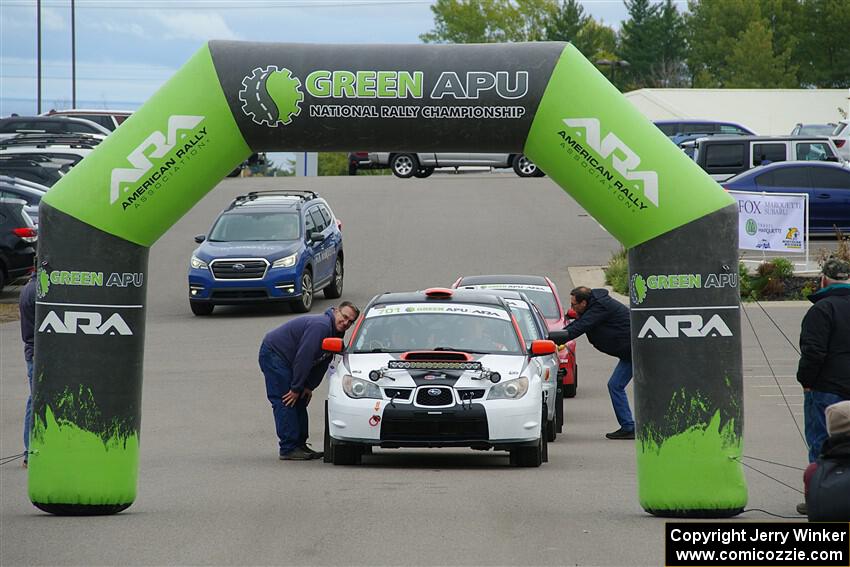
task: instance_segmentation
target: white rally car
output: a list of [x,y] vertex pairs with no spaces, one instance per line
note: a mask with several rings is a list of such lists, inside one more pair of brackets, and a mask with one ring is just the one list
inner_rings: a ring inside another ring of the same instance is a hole
[[326,407],[325,460],[338,464],[359,464],[361,456],[373,447],[466,447],[509,451],[512,465],[537,467],[547,458],[547,424],[550,414],[543,400],[546,366],[535,362],[535,357],[550,357],[557,349],[550,340],[525,341],[516,318],[504,298],[481,292],[435,288],[423,292],[389,293],[378,296],[369,303],[354,331],[348,349],[339,338],[324,339],[324,350],[337,353],[328,370],[329,392]]

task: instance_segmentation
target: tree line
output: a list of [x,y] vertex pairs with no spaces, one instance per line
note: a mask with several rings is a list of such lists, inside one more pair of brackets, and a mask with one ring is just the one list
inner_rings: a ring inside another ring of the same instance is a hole
[[850,88],[850,0],[688,0],[687,10],[680,12],[673,0],[623,0],[629,16],[617,30],[587,14],[579,0],[437,0],[431,8],[434,15],[433,29],[419,37],[424,43],[477,43],[543,41],[569,41],[603,72],[622,91],[642,88]]

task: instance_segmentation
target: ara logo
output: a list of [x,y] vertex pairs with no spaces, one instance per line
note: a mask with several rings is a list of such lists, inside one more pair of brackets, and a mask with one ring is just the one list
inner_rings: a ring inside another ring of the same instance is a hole
[[[116,203],[121,195],[121,183],[135,183],[148,173],[155,166],[151,159],[158,159],[165,157],[179,142],[183,142],[188,134],[182,133],[178,141],[178,133],[195,128],[205,118],[201,116],[175,115],[169,117],[167,125],[167,134],[156,131],[149,136],[128,155],[127,160],[134,166],[130,168],[116,168],[111,171],[110,204]],[[200,133],[195,135],[194,139],[185,144],[177,153],[176,158],[180,159],[194,147],[196,143],[206,137],[205,127]],[[154,183],[162,176],[168,173],[169,169],[175,165],[174,160],[167,160],[154,173],[150,181]],[[130,187],[125,187],[124,192],[128,191]]]
[[659,207],[659,198],[658,177],[655,171],[637,171],[642,159],[614,133],[610,131],[602,140],[599,120],[595,118],[586,118],[570,119],[562,119],[566,125],[575,128],[582,128],[585,132],[585,143],[598,153],[604,159],[611,159],[614,169],[627,179],[641,182],[644,196],[655,206]]
[[103,323],[101,313],[91,312],[66,311],[63,319],[54,311],[50,311],[43,321],[38,330],[39,332],[67,334],[75,334],[80,330],[83,334],[94,335],[133,335],[131,329],[118,313],[114,313]]
[[715,314],[704,324],[702,316],[698,315],[677,315],[665,316],[663,324],[653,316],[649,317],[638,334],[638,339],[649,338],[678,338],[682,335],[692,338],[699,338],[708,336],[713,337],[721,336],[728,337],[734,335],[719,314]]

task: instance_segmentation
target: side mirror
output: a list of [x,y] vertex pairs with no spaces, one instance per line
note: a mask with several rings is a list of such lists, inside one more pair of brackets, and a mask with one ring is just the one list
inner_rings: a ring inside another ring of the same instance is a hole
[[537,356],[548,355],[556,352],[557,348],[555,344],[552,340],[534,340],[531,345],[531,352],[532,356]]
[[340,338],[331,337],[323,339],[322,348],[325,351],[335,353],[342,353],[345,347],[343,340]]
[[567,331],[563,330],[564,331],[550,331],[549,334],[548,339],[553,342],[557,344],[564,344],[568,342],[568,335]]
[[320,232],[312,232],[309,238],[311,242],[316,243],[322,242],[326,239],[325,238]]
[[194,238],[194,241],[199,244],[204,242],[206,238],[205,235],[201,234],[200,235],[196,235]]
[[577,313],[574,309],[570,308],[567,313],[567,317],[570,319],[574,319],[578,318],[578,314]]

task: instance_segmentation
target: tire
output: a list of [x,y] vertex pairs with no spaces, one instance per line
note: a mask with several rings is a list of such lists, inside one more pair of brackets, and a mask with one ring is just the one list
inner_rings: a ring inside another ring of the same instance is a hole
[[305,269],[302,274],[301,279],[301,288],[302,290],[301,297],[295,300],[292,304],[292,311],[298,313],[306,313],[310,311],[313,303],[314,293],[312,275],[311,271],[309,269]]
[[197,316],[209,316],[213,312],[215,305],[211,303],[205,302],[190,301],[190,307],[193,314]]
[[348,167],[348,174],[349,176],[353,176],[357,174],[357,168],[358,170],[356,163],[350,163]]
[[324,288],[324,297],[327,299],[336,299],[342,296],[344,272],[344,267],[342,258],[338,256],[335,262],[334,270],[330,284]]
[[564,407],[563,384],[557,389],[556,402],[556,420],[555,418],[556,428],[558,433],[563,433],[564,417]]
[[547,435],[547,442],[554,442],[557,437],[557,416],[550,421],[547,421],[547,429],[546,427]]
[[578,378],[578,367],[576,364],[574,374],[574,384],[563,384],[565,398],[572,398],[576,397],[577,392]]
[[5,288],[7,282],[5,272],[3,269],[2,265],[0,265],[0,291]]
[[420,167],[413,175],[417,178],[423,179],[428,177],[434,173],[435,167]]
[[545,409],[543,414],[538,442],[535,446],[523,446],[510,450],[510,456],[511,464],[518,467],[535,468],[540,466],[544,461],[544,456],[548,457],[548,450],[546,430]]
[[397,154],[390,160],[390,167],[393,174],[400,178],[409,178],[415,174],[420,169],[417,157],[413,154]]
[[512,166],[514,171],[518,176],[523,178],[536,177],[543,175],[534,163],[523,154],[519,154],[514,157]]
[[343,444],[332,440],[331,443],[333,448],[331,457],[333,465],[357,465],[361,464],[362,451],[361,447],[355,444]]
[[323,457],[323,462],[328,463],[333,463],[333,450],[334,448],[331,439],[329,429],[328,401],[325,401],[324,423],[325,425],[323,447],[324,454]]

